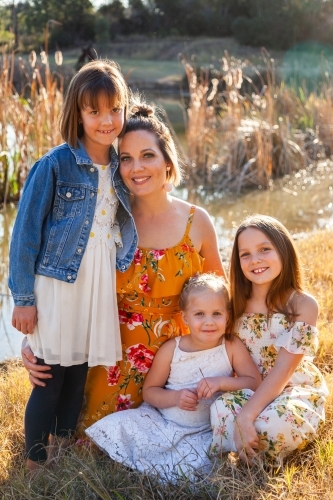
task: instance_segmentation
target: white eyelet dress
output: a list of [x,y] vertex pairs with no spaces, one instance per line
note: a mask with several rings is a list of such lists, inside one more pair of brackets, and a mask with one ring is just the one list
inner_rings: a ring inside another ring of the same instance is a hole
[[35,292],[38,318],[38,322],[33,334],[28,336],[29,345],[36,356],[44,359],[46,363],[67,366],[81,364],[87,361],[89,366],[105,365],[110,366],[122,359],[122,355],[116,293],[116,245],[122,246],[121,234],[116,217],[118,201],[111,184],[111,165],[94,165],[99,171],[99,185],[95,212],[89,240],[79,269],[76,281],[72,284],[40,275],[35,276]]

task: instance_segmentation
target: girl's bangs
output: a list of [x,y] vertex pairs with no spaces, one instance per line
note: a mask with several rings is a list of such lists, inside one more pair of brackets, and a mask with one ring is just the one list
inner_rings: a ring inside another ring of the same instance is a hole
[[119,107],[125,107],[126,101],[124,94],[123,89],[116,85],[108,79],[99,78],[98,80],[91,82],[84,86],[78,96],[78,106],[80,110],[89,107],[93,109],[98,109],[101,101],[110,108]]

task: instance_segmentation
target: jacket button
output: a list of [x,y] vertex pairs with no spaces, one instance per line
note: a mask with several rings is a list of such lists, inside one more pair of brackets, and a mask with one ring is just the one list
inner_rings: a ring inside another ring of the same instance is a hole
[[85,224],[88,225],[89,223],[88,219],[87,221],[86,219]]
[[70,192],[67,192],[66,195],[67,198],[71,198],[71,196],[72,196]]
[[124,264],[121,268],[123,271],[125,268]]
[[82,251],[82,249],[80,248],[78,248],[77,253],[79,253],[79,255]]
[[91,193],[91,197],[94,197],[94,193]]
[[71,274],[70,276],[69,274],[67,277],[67,280],[71,280],[72,278]]
[[91,170],[89,171],[94,172],[95,170],[95,168],[93,167],[89,169]]

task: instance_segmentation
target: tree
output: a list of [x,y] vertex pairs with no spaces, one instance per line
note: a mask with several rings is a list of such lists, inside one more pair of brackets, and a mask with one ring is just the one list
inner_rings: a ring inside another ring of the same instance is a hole
[[50,46],[66,46],[84,42],[94,39],[94,12],[92,3],[88,0],[63,0],[60,9],[58,0],[31,0],[31,2],[26,2],[25,7],[20,17],[20,21],[24,27],[25,34],[29,34],[33,39],[35,43],[43,43],[46,23],[52,19],[62,24],[60,25],[54,25],[50,31]]

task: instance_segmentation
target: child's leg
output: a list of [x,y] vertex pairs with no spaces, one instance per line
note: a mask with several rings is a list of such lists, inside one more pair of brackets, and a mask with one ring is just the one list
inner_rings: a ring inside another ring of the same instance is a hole
[[56,417],[54,433],[57,436],[67,438],[72,436],[76,428],[78,418],[82,407],[85,385],[88,369],[88,363],[83,363],[83,364],[66,367],[63,384],[63,388],[61,392],[57,408],[55,413]]
[[85,384],[89,364],[85,363],[80,365],[74,365],[66,368],[62,389],[51,428],[48,450],[47,451],[48,461],[52,461],[56,456],[59,457],[62,451],[66,449],[70,443],[69,439],[72,437],[76,428],[78,418],[82,407]]
[[[26,408],[25,417],[25,432],[27,460],[27,466],[31,462],[46,461],[46,447],[52,423],[59,400],[59,396],[62,390],[65,373],[66,368],[56,365],[50,365],[51,369],[52,379],[46,380],[46,387],[42,387],[36,386],[32,391]],[[38,358],[38,364],[45,364],[43,360]]]

